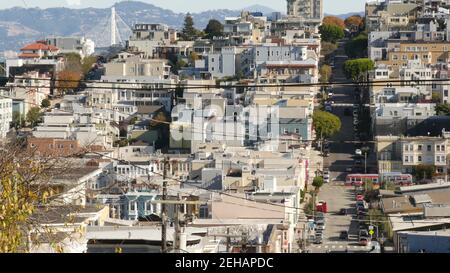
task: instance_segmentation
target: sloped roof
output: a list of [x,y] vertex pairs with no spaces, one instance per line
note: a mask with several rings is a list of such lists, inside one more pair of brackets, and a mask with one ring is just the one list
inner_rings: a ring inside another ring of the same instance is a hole
[[49,45],[42,43],[36,43],[29,44],[22,48],[21,51],[30,50],[44,50],[53,51],[57,51],[60,50],[56,47],[51,45]]

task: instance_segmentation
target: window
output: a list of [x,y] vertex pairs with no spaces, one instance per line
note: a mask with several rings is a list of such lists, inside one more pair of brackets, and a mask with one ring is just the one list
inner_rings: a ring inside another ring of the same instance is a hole
[[136,202],[130,202],[130,211],[135,211],[136,209]]
[[405,156],[404,160],[405,162],[409,162],[409,157],[407,156]]
[[422,156],[418,156],[418,162],[422,162]]
[[147,211],[151,211],[152,209],[152,205],[150,201],[147,201],[146,204],[146,209]]
[[431,151],[431,145],[427,145],[427,151]]
[[441,157],[440,156],[436,156],[436,162],[440,162]]
[[418,145],[418,151],[422,151],[422,145]]
[[295,131],[296,134],[299,134],[300,132],[299,128],[296,128]]

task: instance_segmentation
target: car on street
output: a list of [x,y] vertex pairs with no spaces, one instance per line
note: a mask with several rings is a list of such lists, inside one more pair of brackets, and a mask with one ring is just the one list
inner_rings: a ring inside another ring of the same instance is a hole
[[371,253],[381,253],[381,246],[379,242],[377,241],[372,241],[368,244],[371,248],[372,249],[368,252]]
[[316,236],[314,243],[315,244],[322,244],[323,240],[323,237],[318,237]]
[[345,208],[341,208],[339,212],[340,215],[347,215],[347,209]]
[[359,240],[359,244],[362,246],[367,246],[369,242],[368,237],[360,237]]
[[346,172],[351,173],[353,171],[352,167],[347,167],[346,170]]
[[355,154],[361,156],[362,154],[362,150],[360,149],[356,149],[355,152]]
[[330,181],[330,174],[328,170],[324,170],[323,173],[324,184],[325,183],[329,183]]
[[348,231],[341,231],[339,237],[340,239],[344,240],[348,240]]
[[326,105],[325,107],[325,111],[330,112],[332,112],[332,108],[331,105]]
[[329,98],[332,98],[334,94],[331,92],[329,92],[328,95]]
[[360,194],[356,196],[356,201],[363,201],[364,199],[364,195]]
[[360,159],[356,159],[354,162],[354,164],[358,166],[359,164],[359,166],[362,165],[362,160]]

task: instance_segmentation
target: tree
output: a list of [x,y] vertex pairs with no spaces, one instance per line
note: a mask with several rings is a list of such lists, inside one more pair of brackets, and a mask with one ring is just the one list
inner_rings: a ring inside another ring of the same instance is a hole
[[76,89],[79,85],[81,78],[81,74],[78,72],[73,71],[69,70],[64,70],[60,72],[59,72],[57,76],[56,88],[57,88],[59,94],[61,95],[70,90],[72,90]]
[[322,65],[319,72],[320,74],[320,79],[319,79],[321,83],[328,83],[330,79],[332,72],[332,70],[330,66],[328,65]]
[[316,191],[320,189],[322,186],[324,182],[324,179],[322,177],[318,176],[314,178],[313,181],[312,186],[314,186],[316,190]]
[[215,19],[211,19],[208,23],[204,31],[206,35],[206,38],[211,39],[214,37],[219,37],[223,36],[223,31],[224,27],[223,26],[219,21]]
[[335,25],[328,25],[324,24],[319,27],[319,32],[321,36],[322,41],[334,43],[343,38],[344,38],[345,34],[343,29]]
[[189,60],[191,64],[195,64],[195,61],[200,59],[199,55],[195,52],[191,52],[191,54],[189,56]]
[[359,35],[351,39],[345,46],[345,50],[347,55],[351,58],[362,58],[367,57],[368,51],[367,53],[368,43],[368,37],[367,33],[360,33]]
[[90,71],[93,67],[94,64],[97,63],[97,57],[93,56],[88,56],[84,58],[81,63],[81,71],[85,78]]
[[330,55],[337,50],[337,45],[329,42],[322,42],[321,47],[321,55],[322,55],[327,59],[329,58],[329,54]]
[[362,79],[366,79],[366,72],[367,72],[373,69],[375,64],[374,63],[371,59],[366,58],[362,58],[362,59],[349,60],[344,63],[344,68],[343,66],[344,73],[348,79],[351,79],[356,82]]
[[[53,231],[43,229],[41,225],[45,220],[48,224],[48,218],[44,220],[37,212],[38,207],[44,207],[50,211],[52,206],[47,206],[52,199],[52,191],[48,183],[49,177],[59,169],[67,170],[66,163],[59,158],[48,158],[40,156],[36,156],[33,152],[23,148],[20,142],[15,141],[5,144],[0,144],[0,212],[0,253],[28,252],[30,244],[38,244],[34,238],[40,237],[50,239],[49,233]],[[50,243],[55,243],[55,241],[50,241]]]
[[344,22],[346,27],[351,31],[356,32],[358,32],[364,28],[364,20],[361,16],[357,15],[354,15],[347,18],[346,18]]
[[415,176],[416,180],[431,179],[433,179],[432,178],[436,172],[436,166],[432,165],[418,165],[413,167],[413,175]]
[[321,139],[328,138],[339,132],[341,128],[341,123],[340,119],[336,115],[323,111],[315,111],[313,115],[313,125],[315,129],[317,137]]
[[82,74],[82,66],[81,57],[79,54],[75,53],[66,53],[68,54],[64,54],[65,63],[64,66],[65,70],[74,72]]
[[32,107],[28,112],[26,118],[27,122],[29,122],[33,128],[41,119],[42,115],[42,114],[39,107]]
[[51,103],[49,99],[43,99],[41,103],[41,107],[44,108],[50,107],[51,105]]
[[12,114],[12,124],[11,124],[14,128],[18,129],[25,126],[25,122],[26,120],[25,115],[22,114],[21,115],[19,111],[14,111]]
[[181,35],[184,40],[188,41],[192,41],[199,33],[197,29],[195,29],[193,19],[189,12],[187,14],[184,20],[184,27],[183,27]]
[[450,116],[450,104],[448,103],[446,104],[440,104],[436,105],[435,110],[436,110],[436,114],[440,116]]
[[334,16],[325,16],[323,19],[323,20],[322,24],[327,25],[331,25],[336,26],[342,29],[346,28],[345,27],[344,19],[343,21],[341,18]]

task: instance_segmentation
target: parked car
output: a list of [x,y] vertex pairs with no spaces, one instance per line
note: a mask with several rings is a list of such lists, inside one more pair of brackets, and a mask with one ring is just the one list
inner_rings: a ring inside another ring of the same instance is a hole
[[330,181],[330,174],[328,170],[324,170],[323,173],[323,178],[325,183],[329,183]]
[[369,242],[368,237],[360,237],[359,240],[359,244],[363,246],[367,246]]
[[314,243],[317,244],[322,244],[323,238],[322,237],[318,237],[316,236]]
[[341,231],[340,234],[339,238],[343,240],[348,240],[348,231]]
[[360,149],[356,149],[355,152],[355,154],[361,156],[362,154],[362,150]]
[[356,197],[356,200],[359,201],[364,201],[364,195],[360,194],[359,193]]
[[347,215],[347,209],[346,208],[342,208],[342,210],[341,208],[339,214],[342,215]]

